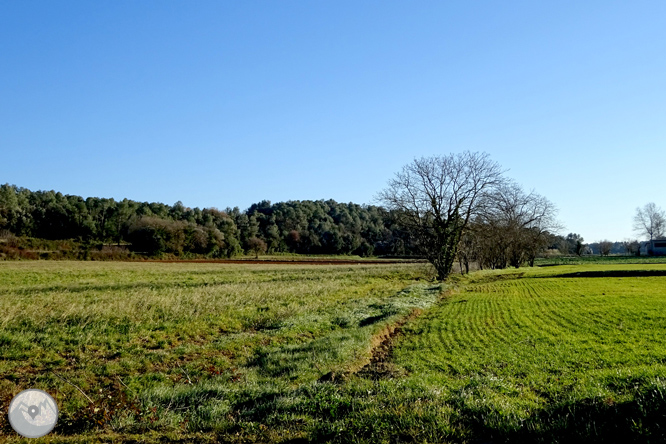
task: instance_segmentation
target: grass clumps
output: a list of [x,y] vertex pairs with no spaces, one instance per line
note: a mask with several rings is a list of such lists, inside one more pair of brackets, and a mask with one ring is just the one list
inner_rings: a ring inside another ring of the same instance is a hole
[[[484,271],[457,278],[444,286],[428,282],[420,264],[374,264],[349,266],[35,262],[0,264],[0,347],[0,395],[8,400],[22,388],[39,387],[54,395],[62,412],[57,429],[47,439],[53,442],[195,442],[468,443],[539,442],[585,443],[666,442],[666,336],[666,264],[580,264],[502,271]],[[4,418],[0,426],[5,436],[12,434]]]
[[[331,372],[340,372],[369,353],[370,339],[378,329],[409,311],[411,303],[424,304],[435,302],[437,292],[401,291],[423,275],[421,264],[333,266],[311,265],[248,265],[61,262],[0,263],[0,296],[0,341],[3,345],[3,358],[0,362],[0,393],[6,399],[26,387],[39,387],[55,395],[62,413],[57,433],[65,435],[106,432],[129,436],[139,433],[238,433],[238,427],[254,434],[263,430],[243,421],[246,403],[252,402],[257,409],[277,393],[288,393]],[[372,316],[382,317],[375,323],[360,326],[362,320]],[[0,425],[4,433],[12,433],[5,419]]]

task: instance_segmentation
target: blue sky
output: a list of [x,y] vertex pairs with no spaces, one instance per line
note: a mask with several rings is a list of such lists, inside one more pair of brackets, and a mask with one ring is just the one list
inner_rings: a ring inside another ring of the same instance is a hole
[[32,189],[53,189],[69,194],[173,203],[179,200],[189,207],[246,207],[255,202],[331,198],[343,202],[370,203],[396,171],[416,157],[471,150],[487,152],[519,183],[548,197],[557,207],[566,232],[578,232],[588,241],[630,238],[634,209],[650,201],[666,208],[663,159],[666,137],[666,2],[656,1],[521,1],[182,1],[0,1],[0,181]]

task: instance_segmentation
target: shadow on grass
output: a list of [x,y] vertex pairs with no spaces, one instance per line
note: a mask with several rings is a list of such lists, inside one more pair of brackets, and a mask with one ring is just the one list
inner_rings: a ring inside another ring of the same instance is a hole
[[[633,400],[614,404],[610,399],[598,398],[589,398],[568,402],[561,402],[537,411],[528,417],[488,406],[481,407],[462,398],[421,403],[424,392],[406,390],[404,394],[409,398],[397,399],[380,407],[362,400],[352,401],[348,409],[335,409],[335,415],[326,415],[325,411],[341,401],[341,396],[321,390],[318,394],[319,408],[309,410],[318,420],[308,436],[309,442],[348,443],[372,443],[379,442],[394,443],[441,442],[467,444],[534,444],[583,444],[666,443],[666,387],[661,381],[637,391]],[[356,398],[350,395],[349,400]]]
[[646,390],[629,402],[614,404],[600,400],[585,400],[544,410],[520,424],[513,421],[504,422],[489,412],[461,411],[461,417],[472,421],[463,420],[461,425],[471,431],[476,443],[494,444],[503,443],[596,443],[613,444],[636,443],[666,443],[666,392],[659,387]]
[[542,277],[553,278],[584,278],[627,277],[643,277],[666,276],[666,270],[609,270],[605,271],[588,271],[545,276]]
[[362,319],[359,323],[359,327],[363,327],[377,323],[384,320],[392,315],[392,313],[381,313],[383,314],[368,317],[364,319]]

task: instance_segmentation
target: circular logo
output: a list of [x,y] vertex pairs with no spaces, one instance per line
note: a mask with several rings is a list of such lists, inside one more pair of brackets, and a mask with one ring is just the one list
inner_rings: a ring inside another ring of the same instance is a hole
[[54,399],[47,393],[41,390],[33,389],[29,389],[21,392],[12,399],[9,408],[9,421],[13,429],[19,434],[28,438],[36,438],[41,437],[49,433],[56,425],[58,414],[58,409]]

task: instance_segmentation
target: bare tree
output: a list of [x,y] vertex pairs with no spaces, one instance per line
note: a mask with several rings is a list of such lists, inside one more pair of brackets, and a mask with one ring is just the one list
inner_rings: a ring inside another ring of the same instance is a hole
[[389,181],[388,187],[377,196],[378,200],[399,216],[400,223],[412,233],[421,252],[435,266],[438,280],[445,280],[451,272],[455,260],[462,234],[473,216],[482,209],[485,195],[500,184],[503,180],[501,167],[484,153],[464,153],[420,158],[407,165]]
[[478,241],[478,236],[472,224],[471,223],[463,233],[458,248],[458,258],[461,274],[469,273],[470,269],[470,263],[474,262],[481,263],[479,256],[480,248]]
[[505,234],[505,228],[498,220],[485,218],[482,222],[479,217],[472,225],[469,232],[476,240],[476,257],[480,269],[486,268],[495,269],[502,269],[508,267],[509,259],[510,240]]
[[625,239],[622,243],[622,245],[627,255],[640,255],[640,244],[638,240],[632,239]]
[[602,256],[608,256],[610,253],[613,247],[613,242],[612,242],[608,240],[603,240],[598,242],[600,254]]
[[549,200],[533,191],[529,193],[524,192],[520,186],[513,182],[507,182],[497,187],[496,191],[486,199],[483,215],[476,221],[487,227],[478,231],[479,235],[488,237],[483,243],[488,250],[485,254],[486,259],[493,258],[488,265],[492,268],[504,268],[508,265],[517,267],[526,262],[532,266],[538,253],[547,247],[550,232],[561,228],[555,218],[556,208]]
[[664,236],[666,228],[666,213],[652,202],[647,204],[642,208],[637,208],[634,218],[634,231],[642,236],[648,237],[650,241]]

